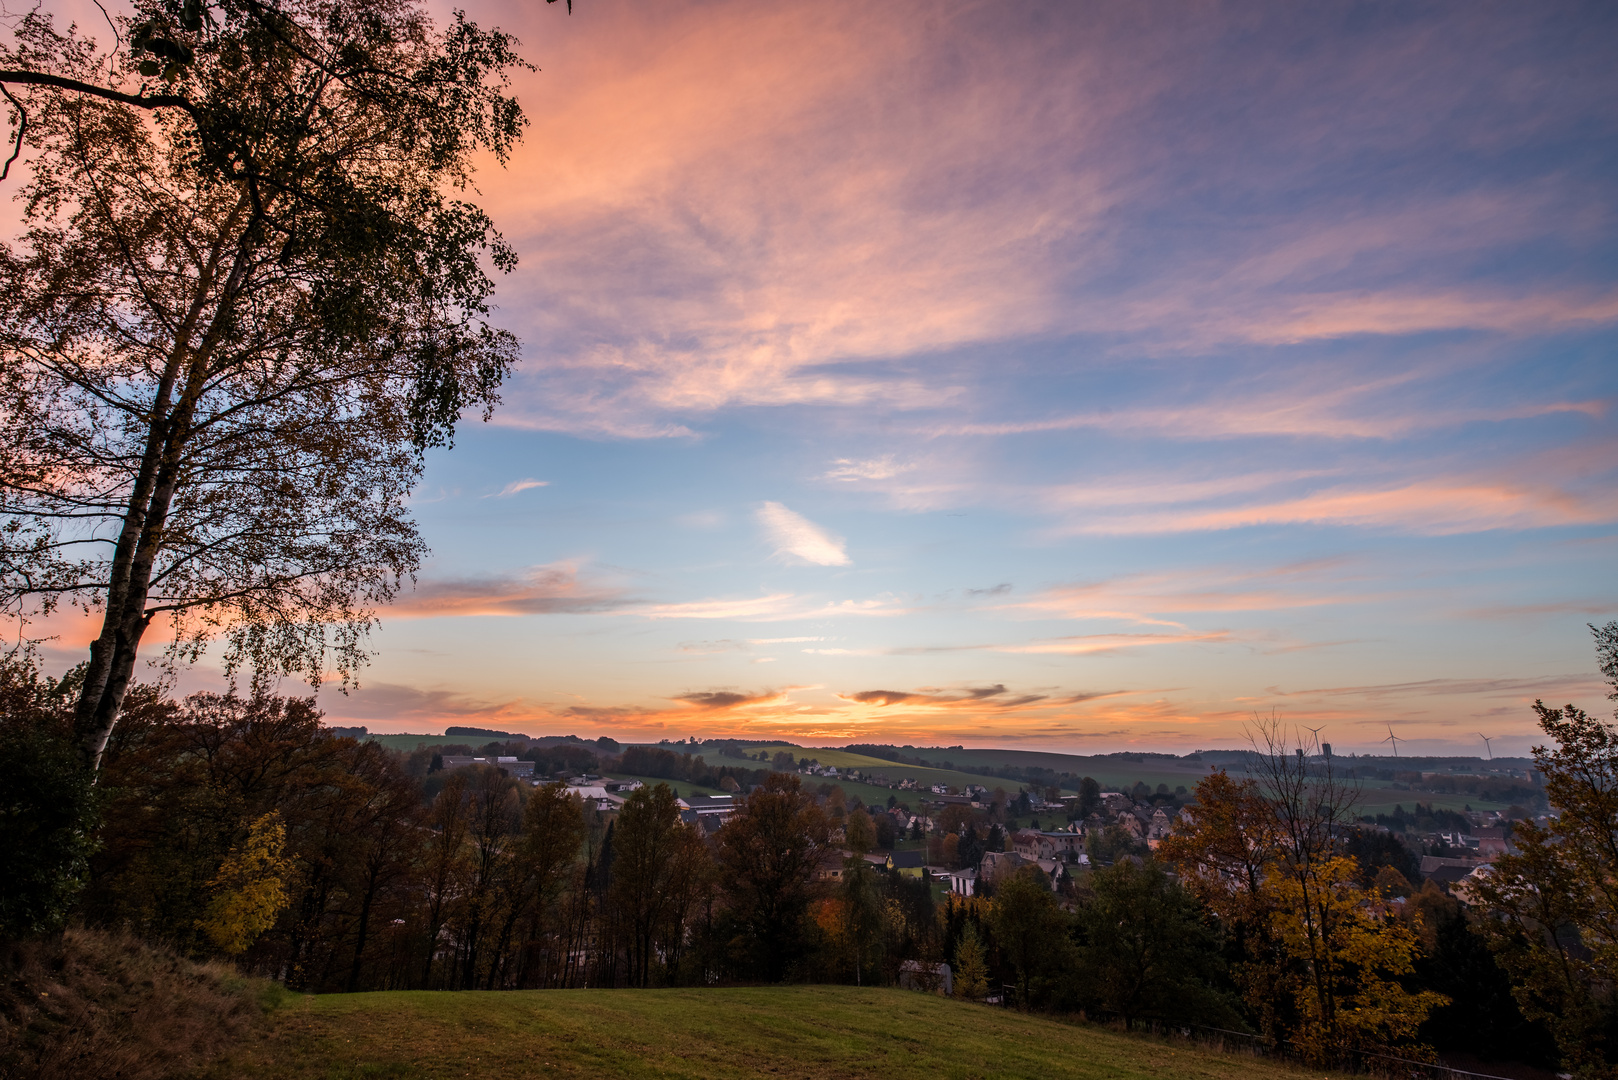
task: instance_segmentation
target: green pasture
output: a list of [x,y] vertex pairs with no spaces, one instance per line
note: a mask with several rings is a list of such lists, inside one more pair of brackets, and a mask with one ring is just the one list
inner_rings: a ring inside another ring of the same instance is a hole
[[[794,758],[808,758],[818,761],[821,765],[834,766],[841,770],[849,768],[884,774],[895,781],[912,777],[925,787],[941,782],[961,789],[968,784],[981,784],[992,790],[998,786],[1014,794],[1019,785],[1010,780],[955,770],[911,765],[832,748],[799,747],[786,744],[775,744],[748,748],[756,754],[760,749],[771,754],[784,750],[793,754]],[[710,757],[705,754],[705,760],[713,764],[748,764],[744,760],[727,757]],[[805,781],[820,781],[819,777],[806,777]],[[755,760],[751,765],[756,768],[763,765]],[[884,792],[883,801],[888,789],[880,788]],[[861,793],[868,803],[871,799]]]
[[287,1080],[445,1080],[464,1077],[690,1078],[883,1078],[887,1080],[974,1080],[1065,1077],[1086,1080],[1292,1080],[1303,1075],[1280,1065],[1179,1040],[1158,1040],[910,991],[836,986],[770,988],[476,992],[388,992],[299,998],[276,1011],[263,1034],[203,1076]]
[[412,752],[422,745],[429,746],[460,743],[469,744],[469,741],[458,738],[450,738],[440,735],[416,734],[380,734],[372,733],[367,736],[368,740],[376,742],[391,750],[407,753]]
[[618,780],[638,780],[649,787],[664,783],[679,797],[690,795],[715,795],[728,794],[720,788],[696,785],[686,781],[636,775],[618,772],[609,772],[601,775]]

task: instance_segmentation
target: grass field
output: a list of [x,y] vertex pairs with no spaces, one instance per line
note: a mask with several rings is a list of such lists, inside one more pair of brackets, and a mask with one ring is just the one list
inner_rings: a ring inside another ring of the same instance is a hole
[[604,1078],[884,1078],[926,1080],[1058,1077],[1157,1080],[1295,1080],[1303,1074],[1254,1058],[1204,1049],[1186,1042],[1166,1042],[907,991],[836,986],[637,991],[405,992],[305,997],[286,1004],[273,1016],[265,1033],[203,1076],[318,1080],[573,1077]]

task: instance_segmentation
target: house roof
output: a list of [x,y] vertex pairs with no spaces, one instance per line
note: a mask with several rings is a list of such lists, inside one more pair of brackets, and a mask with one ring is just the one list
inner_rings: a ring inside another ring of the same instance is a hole
[[1475,867],[1465,866],[1439,866],[1427,875],[1428,879],[1440,884],[1453,884],[1471,875]]

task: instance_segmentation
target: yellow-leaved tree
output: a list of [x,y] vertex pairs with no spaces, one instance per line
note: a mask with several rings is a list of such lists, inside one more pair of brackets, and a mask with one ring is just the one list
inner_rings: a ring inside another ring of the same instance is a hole
[[988,995],[988,968],[984,949],[973,927],[969,923],[962,935],[956,954],[957,964],[953,989],[955,995],[966,1000],[979,1001]]
[[253,822],[245,841],[229,852],[209,885],[215,894],[198,926],[215,946],[228,955],[238,955],[246,951],[260,935],[271,927],[288,903],[285,882],[292,870],[292,861],[284,855],[286,839],[284,825],[278,812],[271,811]]
[[1285,955],[1299,970],[1300,977],[1291,980],[1298,1023],[1292,1034],[1293,1046],[1314,1062],[1338,1061],[1345,1050],[1373,1051],[1387,1047],[1426,1057],[1425,1049],[1415,1044],[1417,1031],[1431,1010],[1447,1003],[1445,996],[1429,991],[1408,991],[1399,980],[1412,974],[1420,949],[1418,917],[1402,922],[1384,899],[1358,885],[1358,864],[1350,856],[1330,856],[1292,873],[1278,872],[1266,878],[1264,888],[1274,896],[1273,924]]
[[1394,1051],[1403,1056],[1428,1057],[1431,1052],[1416,1042],[1417,1031],[1432,1009],[1448,1002],[1440,993],[1408,991],[1402,984],[1420,953],[1419,918],[1397,919],[1382,894],[1358,885],[1356,862],[1342,853],[1343,842],[1353,831],[1357,788],[1337,774],[1328,754],[1309,755],[1274,719],[1259,719],[1255,733],[1254,778],[1236,782],[1220,771],[1199,782],[1191,822],[1182,822],[1158,850],[1158,856],[1177,865],[1185,885],[1198,895],[1245,954],[1235,971],[1249,1014],[1271,1040],[1289,1042],[1315,1064],[1351,1064],[1354,1054]]

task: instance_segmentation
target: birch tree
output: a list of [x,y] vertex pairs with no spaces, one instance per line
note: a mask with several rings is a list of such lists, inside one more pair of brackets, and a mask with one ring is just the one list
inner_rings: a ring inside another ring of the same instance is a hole
[[320,0],[180,6],[141,0],[109,49],[37,12],[21,18],[0,58],[0,79],[30,156],[21,198],[27,233],[0,253],[0,599],[20,621],[75,603],[100,617],[75,710],[75,733],[87,764],[94,768],[116,720],[150,624],[167,622],[170,663],[189,662],[219,639],[227,672],[250,671],[256,683],[291,675],[318,686],[327,671],[350,684],[377,612],[414,572],[426,551],[406,505],[427,449],[449,443],[463,411],[490,412],[517,352],[514,338],[490,325],[491,271],[509,271],[516,259],[483,211],[463,198],[477,150],[504,160],[525,122],[504,81],[517,59],[512,38],[456,17],[441,30],[410,0]]

